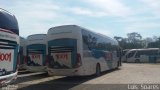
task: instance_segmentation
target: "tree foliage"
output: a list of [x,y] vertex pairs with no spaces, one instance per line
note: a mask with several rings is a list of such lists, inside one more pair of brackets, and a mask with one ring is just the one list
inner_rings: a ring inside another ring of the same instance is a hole
[[146,48],[160,48],[160,37],[155,36],[151,37],[148,37],[144,39],[142,37],[139,33],[135,32],[131,32],[133,33],[128,33],[127,36],[127,38],[125,38],[117,36],[113,37],[119,42],[119,45],[124,49],[131,49]]

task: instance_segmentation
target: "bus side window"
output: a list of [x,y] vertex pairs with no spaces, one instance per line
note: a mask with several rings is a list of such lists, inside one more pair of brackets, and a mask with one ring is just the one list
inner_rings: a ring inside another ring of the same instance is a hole
[[135,56],[135,58],[140,58],[140,52],[138,50]]

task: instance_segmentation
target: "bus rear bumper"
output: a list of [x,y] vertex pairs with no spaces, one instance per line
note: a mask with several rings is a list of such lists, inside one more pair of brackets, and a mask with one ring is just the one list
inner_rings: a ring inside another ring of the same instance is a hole
[[2,87],[10,84],[16,81],[18,72],[16,72],[9,75],[1,76],[0,77],[0,87]]
[[35,72],[46,72],[47,71],[47,67],[45,66],[25,66],[25,67],[28,71]]
[[57,76],[82,76],[85,74],[81,73],[81,69],[77,68],[73,69],[57,69],[47,68],[47,71],[50,76],[54,75]]

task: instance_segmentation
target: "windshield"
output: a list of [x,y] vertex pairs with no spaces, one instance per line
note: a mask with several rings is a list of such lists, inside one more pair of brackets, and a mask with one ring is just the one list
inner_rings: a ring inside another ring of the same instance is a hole
[[136,51],[131,51],[127,56],[127,58],[129,58],[133,57]]

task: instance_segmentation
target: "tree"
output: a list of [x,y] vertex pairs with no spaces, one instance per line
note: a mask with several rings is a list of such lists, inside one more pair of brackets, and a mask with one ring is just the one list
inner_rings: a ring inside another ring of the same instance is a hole
[[125,38],[117,36],[113,37],[120,43],[118,44],[124,49],[131,49],[144,48],[146,45],[144,40],[142,40],[142,36],[138,33],[136,32],[132,32],[134,33],[128,33],[127,36],[129,37]]
[[154,42],[152,42],[148,43],[148,46],[146,47],[151,48],[160,48],[160,37],[154,36],[153,38]]
[[135,32],[131,32],[133,33],[128,33],[127,35],[128,37],[129,49],[133,49],[142,48],[144,47],[144,43],[142,39],[142,37],[139,33]]
[[128,33],[127,36],[127,38],[125,38],[117,36],[113,37],[119,42],[120,47],[122,47],[124,49],[131,49],[146,48],[160,48],[160,37],[156,36],[150,37],[148,37],[144,39],[142,37],[139,33],[135,32],[131,32],[133,33]]
[[153,38],[149,37],[148,37],[143,40],[144,42],[145,48],[147,48],[149,43],[153,42]]
[[139,42],[142,38],[142,37],[139,33],[135,32],[131,33],[129,33],[127,34],[128,38],[128,41],[131,43],[137,43],[138,40]]
[[123,38],[121,37],[115,36],[114,39],[115,39],[119,42],[122,41]]

